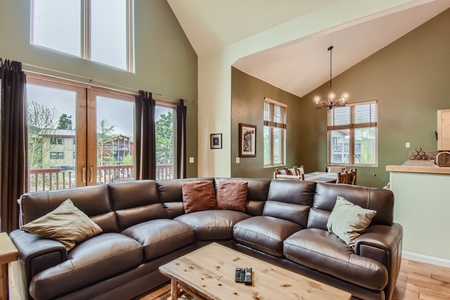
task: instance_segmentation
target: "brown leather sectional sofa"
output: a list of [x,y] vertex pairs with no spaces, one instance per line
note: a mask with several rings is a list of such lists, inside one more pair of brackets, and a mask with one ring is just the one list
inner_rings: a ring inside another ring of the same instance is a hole
[[[159,266],[208,243],[217,242],[350,292],[355,299],[391,299],[400,268],[402,240],[402,226],[393,222],[394,195],[388,190],[355,186],[298,181],[241,178],[236,180],[248,181],[248,193],[245,213],[231,210],[208,210],[185,214],[183,206],[182,183],[198,179],[169,180],[165,181],[137,181],[85,187],[61,191],[27,193],[21,197],[22,223],[27,223],[53,210],[68,198],[102,228],[103,233],[78,244],[70,252],[58,241],[40,238],[22,230],[13,231],[10,236],[19,250],[19,269],[24,279],[29,297],[37,299],[132,299],[169,280],[158,272]],[[377,214],[364,234],[359,237],[353,249],[327,230],[326,224],[338,195],[362,207],[376,210]],[[219,178],[201,178],[213,182],[217,189]]]

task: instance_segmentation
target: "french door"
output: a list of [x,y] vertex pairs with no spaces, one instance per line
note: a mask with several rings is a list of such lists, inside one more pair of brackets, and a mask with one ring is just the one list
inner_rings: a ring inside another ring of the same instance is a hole
[[28,114],[29,180],[29,191],[52,190],[134,179],[134,149],[133,145],[134,123],[134,95],[97,88],[93,88],[83,84],[68,82],[53,78],[28,74],[27,79]]

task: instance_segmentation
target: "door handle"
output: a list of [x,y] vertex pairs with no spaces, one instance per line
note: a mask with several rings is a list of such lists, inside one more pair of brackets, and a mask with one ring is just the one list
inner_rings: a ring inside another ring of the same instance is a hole
[[85,183],[86,181],[86,167],[83,167],[82,170],[82,182]]
[[89,182],[93,182],[93,168],[91,165],[90,170],[90,177]]

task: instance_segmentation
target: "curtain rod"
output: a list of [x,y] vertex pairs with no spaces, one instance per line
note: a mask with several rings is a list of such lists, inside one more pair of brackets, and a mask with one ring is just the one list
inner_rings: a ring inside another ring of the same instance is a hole
[[[41,75],[45,75],[55,77],[59,79],[74,81],[80,83],[106,88],[130,94],[136,95],[140,92],[138,90],[123,86],[109,83],[97,80],[87,77],[79,75],[69,73],[44,67],[25,63],[21,63],[24,67],[23,69],[28,72],[37,74]],[[152,92],[152,94],[164,98],[161,100],[167,100],[176,102],[180,99],[163,95],[163,94]],[[53,73],[68,76],[71,78],[63,77],[58,75],[50,74]],[[46,71],[51,73],[46,73],[41,71]]]

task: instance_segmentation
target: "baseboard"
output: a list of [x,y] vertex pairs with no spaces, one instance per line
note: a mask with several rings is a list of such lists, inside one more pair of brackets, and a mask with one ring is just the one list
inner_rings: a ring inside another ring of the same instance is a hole
[[438,258],[423,255],[405,251],[403,251],[402,254],[402,258],[408,259],[425,263],[430,264],[436,265],[448,268],[450,268],[450,260],[446,260]]

